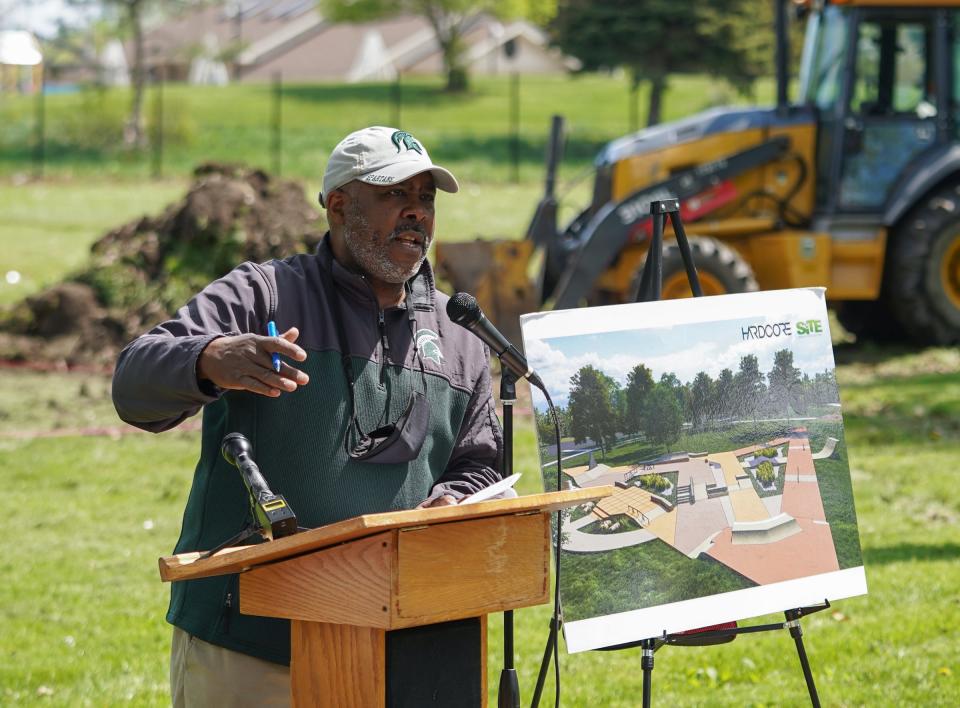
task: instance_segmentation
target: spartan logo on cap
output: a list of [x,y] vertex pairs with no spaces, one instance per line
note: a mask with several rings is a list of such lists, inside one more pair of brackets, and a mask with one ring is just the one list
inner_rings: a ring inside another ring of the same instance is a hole
[[439,337],[434,331],[424,328],[417,331],[415,336],[416,346],[423,358],[434,362],[439,365],[443,359],[443,355],[439,347],[438,342]]
[[402,131],[397,131],[392,134],[391,139],[392,143],[396,146],[398,154],[401,150],[401,147],[405,147],[408,150],[413,150],[422,155],[423,151],[422,147],[418,141],[409,133]]

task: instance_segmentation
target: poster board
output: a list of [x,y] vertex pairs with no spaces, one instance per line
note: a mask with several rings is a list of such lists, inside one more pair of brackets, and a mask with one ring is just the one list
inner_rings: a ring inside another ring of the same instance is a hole
[[[525,314],[521,319],[525,353],[562,411],[562,486],[567,489],[612,483],[617,489],[613,496],[566,511],[562,523],[561,582],[565,638],[569,652],[595,649],[863,594],[867,591],[858,533],[825,299],[822,287]],[[545,489],[556,489],[555,440],[545,398],[536,390],[533,396]]]

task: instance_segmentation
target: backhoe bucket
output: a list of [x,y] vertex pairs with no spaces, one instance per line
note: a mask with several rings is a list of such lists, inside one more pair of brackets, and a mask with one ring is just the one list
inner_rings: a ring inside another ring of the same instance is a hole
[[513,343],[519,348],[521,344],[519,315],[538,311],[540,307],[539,288],[536,280],[530,273],[534,244],[529,240],[503,240],[489,241],[478,239],[472,242],[444,243],[436,242],[436,269],[438,277],[447,283],[451,292],[467,292],[476,298],[486,317]]

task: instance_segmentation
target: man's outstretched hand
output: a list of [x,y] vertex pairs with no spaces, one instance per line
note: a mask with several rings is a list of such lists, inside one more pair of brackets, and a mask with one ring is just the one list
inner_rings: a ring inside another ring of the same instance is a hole
[[211,341],[200,354],[196,367],[198,380],[208,380],[222,389],[243,390],[271,397],[278,397],[284,392],[291,392],[309,382],[309,375],[281,361],[280,373],[275,372],[272,365],[271,354],[275,352],[299,362],[306,361],[306,352],[294,343],[300,334],[297,328],[291,328],[276,337],[248,334],[219,337]]

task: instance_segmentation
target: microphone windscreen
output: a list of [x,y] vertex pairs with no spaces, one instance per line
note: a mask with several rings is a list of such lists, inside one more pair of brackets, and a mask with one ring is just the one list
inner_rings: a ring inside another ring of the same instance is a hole
[[457,292],[447,303],[446,310],[448,317],[455,323],[465,326],[480,319],[482,312],[476,300],[472,295],[462,292]]

